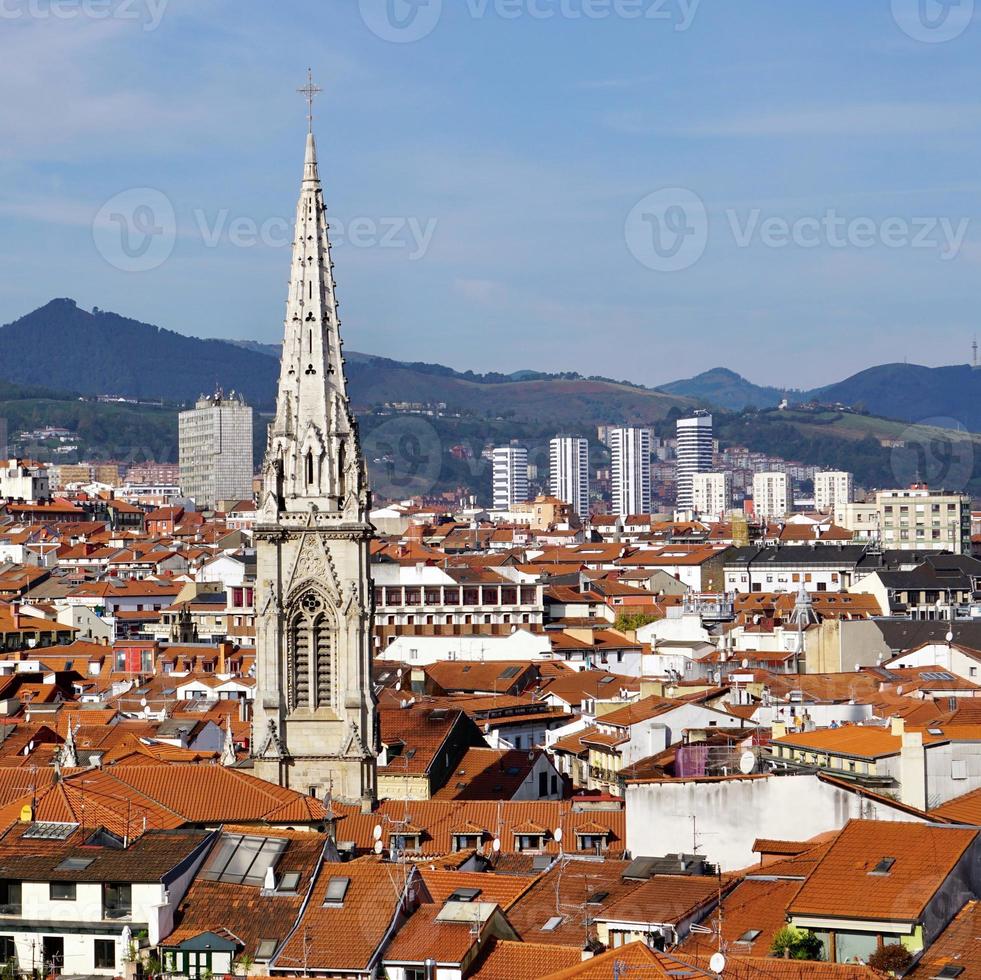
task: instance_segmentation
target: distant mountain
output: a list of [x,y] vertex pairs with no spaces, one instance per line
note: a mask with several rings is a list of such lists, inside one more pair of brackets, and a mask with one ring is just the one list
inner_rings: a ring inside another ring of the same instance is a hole
[[147,400],[190,401],[219,387],[239,390],[255,405],[272,404],[279,367],[270,357],[220,341],[196,339],[108,312],[82,310],[72,299],[56,299],[14,322],[0,327],[0,379],[28,386],[39,386],[90,395],[111,394]]
[[863,408],[874,414],[911,422],[930,420],[945,427],[961,427],[973,431],[981,431],[981,372],[966,364],[931,368],[913,364],[894,363],[874,367],[858,373],[840,382],[809,392],[809,398],[830,404],[839,403]]
[[[279,346],[248,341],[200,340],[101,310],[84,311],[72,299],[57,299],[0,329],[0,380],[87,395],[113,394],[136,399],[189,402],[217,387],[241,392],[258,409],[272,408],[278,375]],[[438,364],[408,363],[346,351],[347,373],[352,400],[358,408],[368,409],[392,402],[445,402],[449,410],[466,416],[500,418],[566,427],[586,428],[613,421],[650,423],[663,418],[672,410],[689,411],[694,405],[690,400],[622,382],[524,371],[512,375],[460,372]]]
[[726,368],[715,368],[688,379],[661,386],[658,390],[674,395],[689,397],[718,408],[739,411],[751,406],[758,408],[776,407],[785,397],[793,406],[814,402],[826,405],[840,404],[862,410],[876,416],[908,422],[925,422],[946,428],[961,428],[981,433],[981,373],[966,364],[933,368],[908,364],[886,364],[865,370],[834,384],[805,391],[758,386]]
[[738,411],[750,406],[759,408],[776,407],[786,398],[799,399],[799,394],[792,396],[784,390],[756,385],[729,369],[718,367],[699,374],[692,378],[660,386],[657,390],[670,394],[693,398],[718,407]]

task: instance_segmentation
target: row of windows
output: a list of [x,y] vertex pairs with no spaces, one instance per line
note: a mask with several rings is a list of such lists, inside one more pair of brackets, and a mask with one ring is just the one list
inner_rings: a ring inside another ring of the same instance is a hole
[[521,604],[536,604],[538,600],[538,590],[533,587],[495,587],[455,588],[379,587],[374,590],[375,601],[378,606],[461,605],[469,606],[484,605],[517,605],[520,599]]

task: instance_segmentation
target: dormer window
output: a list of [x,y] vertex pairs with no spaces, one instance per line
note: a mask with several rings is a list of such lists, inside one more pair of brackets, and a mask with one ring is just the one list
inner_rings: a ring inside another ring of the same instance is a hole
[[600,852],[606,849],[608,842],[608,833],[577,832],[576,836],[579,850],[586,851]]
[[517,849],[519,852],[526,851],[539,851],[543,849],[544,843],[544,834],[538,833],[527,833],[517,835]]
[[389,834],[389,850],[393,852],[418,851],[420,848],[420,836],[418,833],[406,832],[394,832]]
[[473,850],[479,847],[481,842],[481,835],[476,833],[458,833],[452,835],[453,851],[462,851]]

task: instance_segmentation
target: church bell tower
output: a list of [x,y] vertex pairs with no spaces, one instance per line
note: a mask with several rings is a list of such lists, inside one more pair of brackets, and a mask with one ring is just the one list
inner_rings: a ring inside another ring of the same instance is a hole
[[257,776],[297,790],[369,805],[376,795],[377,720],[371,681],[372,595],[369,577],[370,493],[355,420],[347,397],[329,235],[312,125],[312,99],[320,90],[310,82],[302,90],[310,106],[302,183],[297,210],[275,419],[270,425],[255,532],[257,559],[256,620],[256,691],[252,749]]

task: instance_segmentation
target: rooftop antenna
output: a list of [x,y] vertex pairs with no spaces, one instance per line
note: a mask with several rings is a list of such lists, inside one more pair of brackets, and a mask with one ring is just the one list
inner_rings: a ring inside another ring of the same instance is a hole
[[972,365],[974,369],[978,369],[978,344],[977,337],[976,334],[972,343]]

